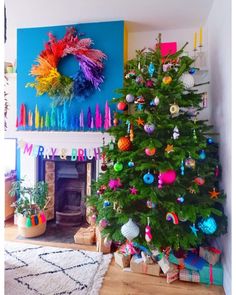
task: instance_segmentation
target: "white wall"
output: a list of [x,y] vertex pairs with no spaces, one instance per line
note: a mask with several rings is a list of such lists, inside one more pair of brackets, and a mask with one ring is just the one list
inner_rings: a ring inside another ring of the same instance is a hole
[[224,268],[224,288],[227,295],[231,295],[231,222],[231,152],[232,154],[231,147],[231,5],[230,0],[215,0],[208,19],[209,48],[209,52],[210,82],[211,80],[210,90],[212,101],[211,118],[217,132],[219,132],[218,142],[220,143],[220,158],[223,170],[222,187],[227,195],[227,198],[225,204],[225,213],[228,217],[228,234],[220,238],[218,242],[223,249],[223,253],[222,260]]

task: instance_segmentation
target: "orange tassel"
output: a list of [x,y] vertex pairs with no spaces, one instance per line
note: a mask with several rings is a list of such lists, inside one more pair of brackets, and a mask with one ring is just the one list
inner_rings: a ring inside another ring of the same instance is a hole
[[31,219],[32,226],[35,226],[34,214],[33,216],[32,214]]

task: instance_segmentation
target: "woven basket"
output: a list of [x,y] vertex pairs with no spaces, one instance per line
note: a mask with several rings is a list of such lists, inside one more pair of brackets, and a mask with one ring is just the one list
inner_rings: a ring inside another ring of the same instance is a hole
[[17,217],[18,233],[20,236],[28,238],[35,237],[42,235],[46,230],[46,222],[34,226],[28,227],[26,227],[26,217],[20,214],[19,213]]

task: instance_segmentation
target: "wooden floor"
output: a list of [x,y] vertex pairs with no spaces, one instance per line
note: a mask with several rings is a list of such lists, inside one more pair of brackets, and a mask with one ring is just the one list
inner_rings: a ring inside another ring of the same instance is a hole
[[[202,284],[192,283],[177,281],[170,284],[166,284],[166,278],[139,274],[128,272],[124,272],[120,267],[115,264],[113,259],[104,280],[100,295],[135,295],[148,294],[152,295],[156,294],[161,295],[225,295],[224,291],[222,287],[214,286],[209,286]],[[5,240],[9,241],[29,243],[42,245],[76,249],[82,249],[90,251],[96,251],[95,246],[85,246],[74,244],[39,242],[27,240],[17,240],[17,226],[14,225],[12,220],[5,222]]]

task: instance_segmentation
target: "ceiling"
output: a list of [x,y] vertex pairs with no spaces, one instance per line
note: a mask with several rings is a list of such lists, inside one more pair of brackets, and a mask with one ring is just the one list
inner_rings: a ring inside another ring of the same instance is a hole
[[7,19],[10,26],[15,28],[60,25],[87,22],[122,20],[126,20],[128,24],[128,28],[129,32],[134,32],[158,30],[168,30],[198,27],[206,22],[210,10],[214,1],[215,0],[135,0],[45,0],[23,0],[19,1],[5,0],[7,15]]

